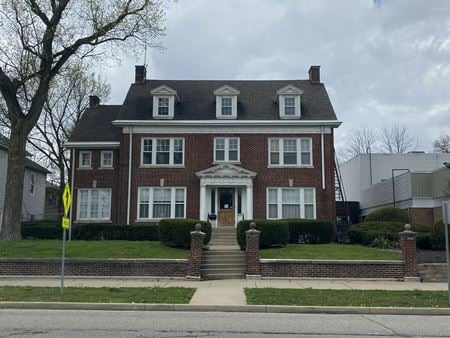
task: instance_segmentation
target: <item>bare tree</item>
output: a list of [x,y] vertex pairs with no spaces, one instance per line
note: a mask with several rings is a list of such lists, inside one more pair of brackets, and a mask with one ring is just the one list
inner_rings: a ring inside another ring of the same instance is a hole
[[107,55],[116,55],[120,51],[134,51],[137,44],[141,46],[145,44],[151,47],[158,46],[157,41],[164,33],[163,23],[164,15],[164,0],[52,0],[48,1],[30,0],[1,0],[0,5],[0,23],[2,24],[0,32],[0,91],[7,109],[6,116],[10,124],[10,136],[6,190],[6,198],[4,207],[3,226],[0,233],[0,238],[6,240],[21,239],[20,222],[27,138],[37,123],[47,100],[52,81],[64,68],[71,59],[97,56],[99,61]]
[[434,152],[443,153],[450,153],[450,135],[442,135],[438,137],[433,143]]
[[346,153],[353,157],[362,154],[370,153],[377,149],[378,136],[377,133],[372,129],[364,125],[360,125],[353,128],[348,136],[345,137],[346,147]]
[[381,146],[389,153],[398,154],[405,153],[413,148],[414,138],[410,135],[406,126],[404,125],[401,126],[397,124],[393,124],[390,128],[386,126],[383,127],[380,136]]
[[[28,141],[32,148],[37,151],[40,162],[45,163],[47,168],[51,169],[60,191],[60,197],[63,191],[70,165],[70,153],[64,148],[64,144],[68,139],[75,124],[80,118],[85,109],[89,106],[89,94],[100,96],[105,102],[108,98],[110,93],[110,86],[105,83],[99,76],[89,70],[88,64],[77,61],[65,69],[65,71],[58,74],[52,82],[48,97],[44,105],[42,114],[36,126],[30,134]],[[61,198],[57,202],[58,211],[62,212]]]

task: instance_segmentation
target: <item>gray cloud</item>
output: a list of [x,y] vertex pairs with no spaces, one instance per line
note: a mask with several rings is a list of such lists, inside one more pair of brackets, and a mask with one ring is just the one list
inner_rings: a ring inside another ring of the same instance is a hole
[[[345,135],[356,125],[365,123],[375,128],[394,123],[405,124],[418,140],[418,149],[431,150],[431,143],[438,135],[450,132],[450,1],[395,0],[297,1],[254,0],[238,1],[204,0],[182,0],[169,6],[167,18],[168,35],[164,42],[165,52],[153,51],[149,53],[149,77],[172,79],[257,79],[306,78],[309,65],[322,65],[322,80],[326,85],[338,116],[344,123],[336,133],[336,146],[343,148]],[[112,85],[112,102],[121,103],[133,76],[134,64],[143,60],[124,60],[122,65],[108,71],[107,76]]]

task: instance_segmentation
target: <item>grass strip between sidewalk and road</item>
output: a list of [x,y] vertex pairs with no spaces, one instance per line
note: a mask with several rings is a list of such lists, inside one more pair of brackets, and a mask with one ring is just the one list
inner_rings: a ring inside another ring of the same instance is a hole
[[443,308],[448,307],[447,291],[420,291],[416,290],[410,291],[363,290],[342,290],[320,289],[289,289],[267,288],[246,288],[245,293],[248,305],[278,305],[301,306],[327,306],[380,307],[428,307]]
[[285,247],[264,249],[260,251],[260,257],[268,259],[318,259],[341,260],[400,260],[401,256],[399,252],[392,251],[352,244],[339,244],[333,243],[331,244],[289,244]]
[[[108,258],[112,259],[117,258],[138,258],[142,259],[149,258],[172,259],[183,259],[187,258],[188,250],[169,247],[164,245],[158,241],[127,241],[117,240],[87,241],[75,240],[66,243],[66,258],[88,258],[97,259]],[[0,258],[61,258],[61,241],[57,240],[18,240],[16,241],[4,241],[0,242]]]
[[171,287],[165,288],[156,287],[148,288],[115,288],[71,287],[65,287],[63,299],[60,294],[60,288],[54,287],[7,286],[4,286],[0,288],[0,301],[50,302],[78,302],[101,303],[153,303],[176,304],[188,304],[196,289],[194,288]]

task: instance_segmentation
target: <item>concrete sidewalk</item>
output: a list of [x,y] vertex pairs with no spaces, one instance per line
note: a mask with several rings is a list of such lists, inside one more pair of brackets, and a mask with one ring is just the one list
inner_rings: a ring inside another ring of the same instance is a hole
[[[169,280],[165,279],[137,278],[125,278],[117,277],[113,278],[81,277],[65,277],[65,286],[70,287],[181,287],[198,288],[189,304],[196,305],[246,305],[244,288],[286,288],[301,289],[308,288],[319,289],[376,290],[417,290],[430,291],[447,290],[447,283],[425,283],[377,280],[348,280],[342,279],[338,280],[316,279],[278,279],[248,280],[242,279],[203,281]],[[0,286],[39,286],[60,287],[60,277],[27,277],[14,276],[10,277],[2,276],[0,280]]]

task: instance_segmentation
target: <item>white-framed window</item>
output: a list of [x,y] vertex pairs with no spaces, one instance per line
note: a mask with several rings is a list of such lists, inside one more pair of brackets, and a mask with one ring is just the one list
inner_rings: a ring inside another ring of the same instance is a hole
[[91,188],[87,189],[81,188],[83,189],[78,189],[77,210],[77,220],[83,221],[84,220],[110,220],[111,210],[111,189],[107,189]]
[[221,115],[226,116],[231,116],[233,112],[232,105],[232,97],[228,97],[224,96],[222,97],[221,98]]
[[184,165],[184,138],[142,138],[141,143],[141,165],[171,166]]
[[269,158],[269,166],[312,166],[312,138],[284,138],[280,139],[270,138],[268,142]]
[[109,150],[107,151],[101,151],[101,160],[100,164],[102,168],[112,168],[113,166],[113,151],[109,151]]
[[216,118],[219,119],[236,119],[237,117],[237,95],[224,96],[220,95],[216,97]]
[[175,107],[175,102],[179,100],[176,90],[165,85],[160,86],[149,91],[153,98],[152,114],[154,119],[173,119],[174,115]]
[[315,219],[316,217],[315,188],[288,188],[272,187],[267,189],[267,219],[298,218]]
[[91,168],[92,166],[91,161],[92,163],[92,152],[90,151],[80,151],[79,156],[79,167],[82,168]]
[[33,195],[34,195],[35,189],[35,176],[34,174],[30,174],[30,194]]
[[186,187],[139,187],[138,192],[138,219],[142,220],[172,218],[186,218]]
[[284,115],[289,116],[295,116],[296,114],[296,98],[292,96],[285,96],[284,99]]
[[214,138],[214,162],[240,162],[240,138]]
[[300,107],[301,103],[300,95],[280,95],[279,98],[279,110],[280,118],[283,119],[299,119],[301,115],[301,111]]
[[157,103],[158,101],[158,107],[157,111],[159,116],[168,116],[169,114],[169,105],[170,99],[169,97],[165,97],[161,96],[163,97],[158,97]]

